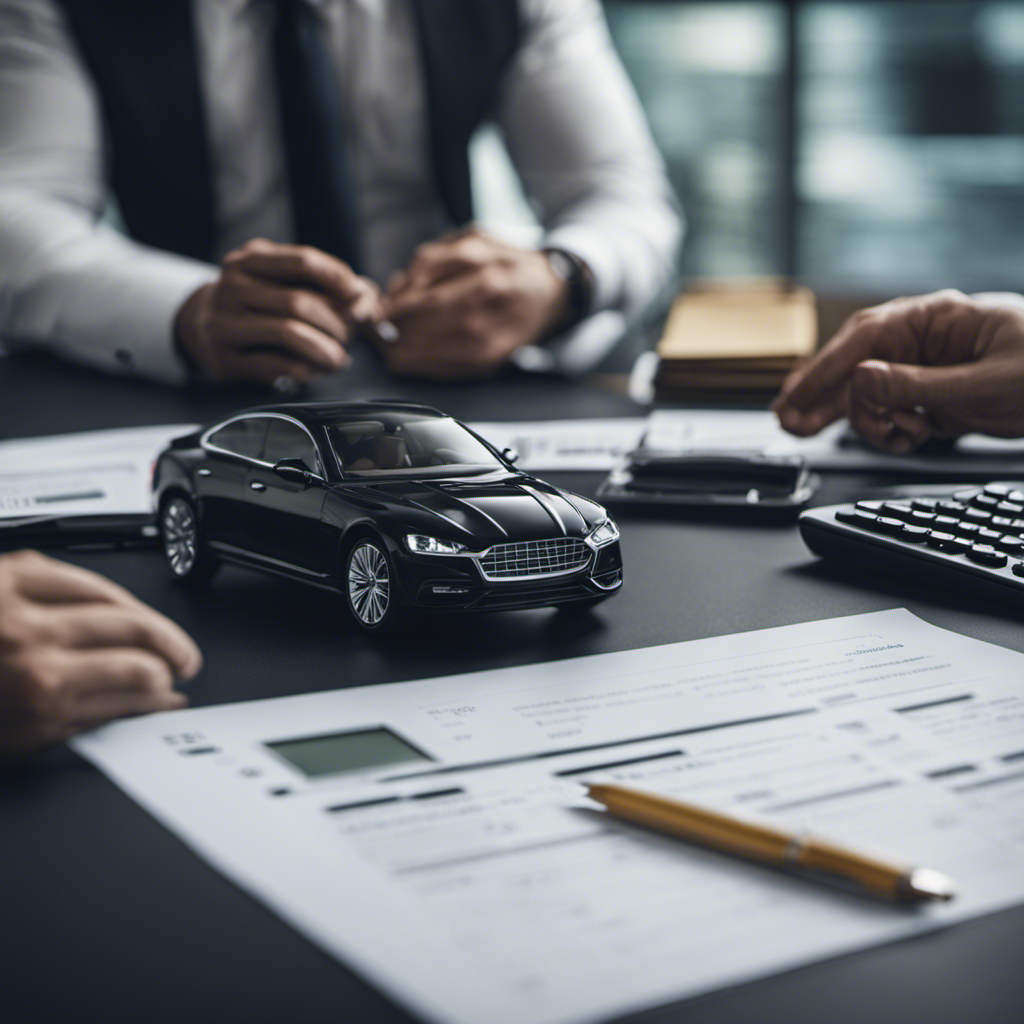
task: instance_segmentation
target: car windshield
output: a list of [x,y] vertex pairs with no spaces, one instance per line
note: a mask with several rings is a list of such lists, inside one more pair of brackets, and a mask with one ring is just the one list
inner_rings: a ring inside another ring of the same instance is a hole
[[329,438],[344,473],[353,477],[474,475],[506,468],[487,447],[466,429],[450,418],[427,417],[401,413],[372,415],[362,420],[334,424],[328,427]]

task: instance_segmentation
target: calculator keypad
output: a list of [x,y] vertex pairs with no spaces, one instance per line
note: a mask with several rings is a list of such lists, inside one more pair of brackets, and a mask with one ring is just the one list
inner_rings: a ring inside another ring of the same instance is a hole
[[992,569],[1010,568],[1015,576],[1024,578],[1024,489],[1008,484],[994,483],[985,486],[961,489],[946,497],[926,497],[886,500],[864,500],[836,510],[834,519],[843,524],[890,537],[911,545],[921,545],[946,554],[963,557],[976,565]]

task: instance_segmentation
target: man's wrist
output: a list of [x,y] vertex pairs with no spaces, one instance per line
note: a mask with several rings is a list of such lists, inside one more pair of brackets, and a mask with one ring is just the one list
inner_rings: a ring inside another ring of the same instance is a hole
[[199,356],[201,344],[201,327],[214,285],[210,283],[200,287],[189,296],[179,309],[173,324],[173,348],[192,376],[200,376],[205,371]]
[[541,250],[546,257],[552,272],[565,284],[565,299],[562,313],[545,334],[548,339],[571,329],[587,318],[592,310],[594,287],[593,275],[588,265],[582,258],[561,248],[551,247]]

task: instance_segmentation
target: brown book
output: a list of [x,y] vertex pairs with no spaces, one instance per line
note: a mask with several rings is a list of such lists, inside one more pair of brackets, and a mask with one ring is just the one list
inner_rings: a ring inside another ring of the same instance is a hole
[[655,386],[658,397],[670,397],[675,390],[758,391],[776,390],[791,368],[814,352],[817,339],[817,320],[814,294],[805,287],[786,288],[781,281],[758,280],[732,283],[697,283],[675,300],[657,349],[660,360]]

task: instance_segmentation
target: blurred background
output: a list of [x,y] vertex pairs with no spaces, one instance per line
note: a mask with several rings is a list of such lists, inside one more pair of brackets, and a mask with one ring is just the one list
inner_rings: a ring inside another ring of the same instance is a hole
[[[683,2],[679,0],[606,0],[605,7],[615,42],[640,95],[687,216],[688,232],[683,262],[684,277],[793,274],[823,295],[884,297],[953,286],[968,290],[1024,290],[1024,2]],[[509,222],[529,218],[494,139],[482,138],[475,156],[491,165],[483,176],[482,219]]]

